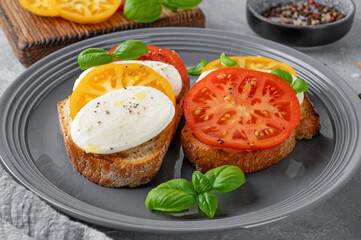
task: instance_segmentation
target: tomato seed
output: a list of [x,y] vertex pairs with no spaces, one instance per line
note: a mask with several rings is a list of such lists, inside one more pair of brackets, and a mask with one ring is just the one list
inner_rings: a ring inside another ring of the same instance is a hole
[[221,132],[220,136],[225,136],[229,133],[227,132],[229,131],[225,130]]
[[216,77],[219,79],[223,79],[227,76],[225,74],[221,74]]
[[199,109],[199,108],[195,110],[194,113],[195,115],[199,115],[200,114],[202,109]]

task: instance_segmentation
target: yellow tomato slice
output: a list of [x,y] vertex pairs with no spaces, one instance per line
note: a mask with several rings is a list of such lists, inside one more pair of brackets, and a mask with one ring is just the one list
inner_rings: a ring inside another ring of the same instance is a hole
[[[237,67],[255,70],[272,70],[276,68],[278,68],[287,71],[291,74],[295,76],[297,76],[297,75],[294,69],[289,65],[285,63],[274,60],[270,58],[263,57],[257,56],[232,56],[234,57],[229,57],[237,62],[237,65],[231,67]],[[209,63],[208,63],[202,71],[202,73],[209,70],[223,68],[228,67],[223,65],[222,66],[220,59],[218,59]]]
[[61,17],[68,20],[79,23],[98,23],[106,20],[112,16],[116,11],[119,7],[121,3],[121,0],[53,0],[58,11]]
[[83,78],[70,96],[70,108],[71,118],[73,119],[80,110],[90,101],[111,91],[130,86],[145,86],[152,87],[162,92],[168,96],[175,106],[175,96],[171,85],[166,79],[151,68],[137,63],[131,63],[129,64],[107,64],[96,67],[87,74]]
[[59,14],[54,4],[53,0],[19,0],[19,2],[21,5],[23,7],[28,10],[37,15],[44,16],[59,16]]

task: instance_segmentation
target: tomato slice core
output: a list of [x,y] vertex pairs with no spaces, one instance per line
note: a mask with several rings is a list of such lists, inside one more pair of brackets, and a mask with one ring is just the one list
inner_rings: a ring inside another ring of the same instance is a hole
[[197,139],[206,144],[217,147],[247,150],[259,150],[271,148],[281,143],[289,136],[300,120],[301,111],[299,102],[293,90],[289,84],[281,78],[276,75],[257,71],[239,68],[222,68],[209,73],[205,78],[193,85],[186,95],[184,103],[184,112],[187,123],[192,130]]
[[[158,61],[166,63],[174,66],[178,71],[184,84],[188,82],[187,81],[188,77],[186,68],[183,62],[179,56],[175,51],[151,45],[147,45],[149,53],[142,56],[137,59],[138,60],[147,60]],[[112,53],[113,53],[115,49],[116,49],[118,45],[116,45],[107,52]]]

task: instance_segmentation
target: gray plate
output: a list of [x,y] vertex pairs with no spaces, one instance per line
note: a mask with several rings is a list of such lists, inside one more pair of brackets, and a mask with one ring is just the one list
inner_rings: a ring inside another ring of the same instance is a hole
[[[361,155],[361,124],[360,107],[357,97],[344,80],[315,60],[295,50],[272,42],[232,33],[206,29],[172,28],[159,28],[128,31],[105,35],[78,43],[52,54],[35,64],[23,73],[8,89],[1,99],[0,108],[0,151],[3,164],[16,179],[54,207],[76,218],[107,227],[137,231],[170,233],[214,231],[256,226],[283,219],[323,200],[339,189],[355,172],[359,166]],[[148,211],[143,204],[148,191],[160,183],[172,178],[182,177],[189,180],[194,169],[184,157],[181,149],[179,131],[173,142],[156,179],[146,186],[134,189],[125,188],[115,189],[101,187],[89,181],[75,171],[66,154],[59,128],[57,116],[56,103],[69,96],[74,81],[81,72],[77,65],[76,59],[81,50],[91,47],[99,47],[107,49],[126,39],[141,39],[148,43],[176,50],[187,66],[196,65],[202,57],[211,60],[218,58],[221,52],[231,55],[261,55],[285,62],[293,66],[299,75],[309,82],[310,98],[320,113],[322,129],[321,134],[311,140],[298,141],[294,150],[287,158],[266,170],[246,175],[247,182],[240,188],[230,193],[218,194],[219,206],[214,219],[209,219],[200,214],[196,206],[185,213],[171,214],[161,214]]]

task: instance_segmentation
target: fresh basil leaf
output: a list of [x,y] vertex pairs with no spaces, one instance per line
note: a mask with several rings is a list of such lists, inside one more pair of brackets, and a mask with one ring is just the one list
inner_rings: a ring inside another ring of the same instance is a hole
[[199,171],[194,171],[192,177],[192,182],[194,190],[198,193],[202,193],[205,192],[210,191],[211,187],[211,185],[208,179]]
[[271,70],[271,73],[276,75],[280,77],[290,84],[292,85],[293,79],[292,75],[288,72],[284,70],[282,70],[278,68]]
[[182,9],[187,10],[195,7],[203,1],[201,0],[161,0],[161,3],[167,8],[173,11],[174,11],[178,9]]
[[245,176],[241,169],[235,166],[228,165],[224,165],[224,166],[219,167],[211,170],[206,173],[205,172],[205,177],[209,180],[212,186],[211,189],[212,191],[221,192],[228,192],[233,190],[241,186],[245,181]]
[[231,67],[237,64],[237,62],[236,61],[225,56],[225,53],[222,53],[220,56],[221,63],[226,66],[229,67]]
[[103,49],[97,48],[90,48],[81,52],[78,56],[78,63],[81,69],[84,70],[90,67],[106,64],[111,62],[115,59],[114,58],[110,53]]
[[198,196],[198,205],[202,212],[204,212],[208,217],[213,218],[216,212],[218,200],[216,196],[217,195],[212,194],[208,192],[204,192]]
[[127,19],[132,20],[137,22],[148,23],[156,21],[160,16],[162,12],[162,7],[159,1],[160,0],[127,0],[124,7],[124,15]]
[[113,56],[122,60],[131,60],[136,59],[145,54],[149,53],[149,51],[147,45],[143,41],[139,40],[127,40],[120,44],[119,44],[112,54]]
[[196,196],[197,194],[193,187],[193,185],[185,179],[180,178],[178,179],[173,179],[163,183],[156,187],[156,189],[169,189],[174,190],[183,191]]
[[308,86],[305,80],[301,79],[297,79],[293,82],[292,87],[293,89],[296,94],[308,91]]
[[196,196],[183,191],[168,189],[152,189],[148,194],[146,198],[145,203],[146,207],[150,210],[157,210],[171,212],[176,212],[185,210],[193,206],[196,202]]
[[174,179],[167,182],[161,184],[157,187],[151,190],[148,194],[146,198],[145,203],[146,207],[150,210],[158,210],[162,211],[175,212],[185,210],[193,206],[196,202],[197,196],[193,189],[193,185],[184,179]]
[[187,69],[188,74],[195,75],[200,75],[202,70],[203,70],[204,67],[208,64],[207,60],[203,59],[202,59],[200,63],[196,66],[187,67],[186,69]]

